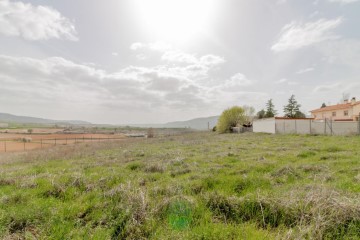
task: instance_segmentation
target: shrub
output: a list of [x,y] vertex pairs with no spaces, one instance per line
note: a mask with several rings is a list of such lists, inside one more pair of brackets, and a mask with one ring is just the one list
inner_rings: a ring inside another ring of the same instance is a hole
[[239,124],[241,124],[245,123],[246,119],[245,112],[243,108],[241,107],[235,106],[233,107],[225,110],[221,115],[218,121],[218,123],[216,127],[218,132],[221,133],[227,133],[231,132],[233,127],[235,127]]
[[142,168],[143,166],[143,164],[139,163],[129,163],[131,164],[127,165],[127,168],[131,170],[131,171],[135,171]]
[[193,220],[194,215],[193,211],[194,211],[193,207],[193,203],[187,199],[182,197],[178,197],[178,198],[171,199],[165,202],[161,208],[159,213],[161,217],[161,218],[166,219],[168,223],[172,229],[181,230],[188,228],[191,224]]
[[145,171],[145,172],[156,173],[163,173],[165,171],[165,167],[159,164],[152,164],[154,165],[150,165],[146,166]]
[[25,143],[31,142],[32,140],[33,139],[29,137],[28,137],[21,138],[21,141]]
[[154,129],[153,128],[149,128],[147,132],[147,138],[154,138],[155,134],[154,133]]

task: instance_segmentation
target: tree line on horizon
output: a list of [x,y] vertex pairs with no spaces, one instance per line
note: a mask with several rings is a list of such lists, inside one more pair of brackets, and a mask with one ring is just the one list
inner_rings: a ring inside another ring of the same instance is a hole
[[[284,106],[283,110],[285,114],[284,113],[284,117],[289,118],[304,118],[307,116],[302,112],[300,110],[301,104],[299,104],[295,98],[295,95],[291,95],[291,96],[288,100],[288,104]],[[267,101],[266,105],[266,109],[263,109],[259,111],[256,115],[258,119],[269,118],[275,117],[277,114],[277,110],[276,112],[275,107],[272,99],[271,99]]]

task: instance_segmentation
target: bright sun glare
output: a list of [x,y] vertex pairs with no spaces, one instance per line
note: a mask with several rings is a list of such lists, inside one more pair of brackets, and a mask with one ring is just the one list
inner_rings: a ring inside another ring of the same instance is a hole
[[199,34],[206,33],[211,22],[214,17],[216,8],[215,0],[133,0],[134,6],[137,13],[137,17],[141,23],[151,35],[156,37],[160,40],[176,42],[181,42],[195,38]]

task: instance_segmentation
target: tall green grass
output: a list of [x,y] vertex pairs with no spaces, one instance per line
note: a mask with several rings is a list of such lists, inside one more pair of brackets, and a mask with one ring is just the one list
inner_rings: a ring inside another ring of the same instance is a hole
[[186,135],[122,142],[91,144],[87,143],[74,146],[65,146],[19,154],[0,155],[0,238],[7,239],[360,239],[360,138],[356,136],[342,137],[252,134],[221,135],[209,133],[191,133]]

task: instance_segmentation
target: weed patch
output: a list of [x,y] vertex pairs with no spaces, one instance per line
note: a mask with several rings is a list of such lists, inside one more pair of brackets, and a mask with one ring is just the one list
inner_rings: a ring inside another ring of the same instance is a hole
[[360,153],[358,136],[341,137],[288,135],[246,134],[219,134],[203,132],[141,140],[137,139],[120,142],[113,142],[64,146],[18,154],[6,154],[0,159],[0,239],[6,239],[360,239],[360,197],[358,160]]
[[312,151],[306,151],[299,153],[297,156],[297,157],[302,158],[306,158],[311,157],[316,155],[316,152]]

